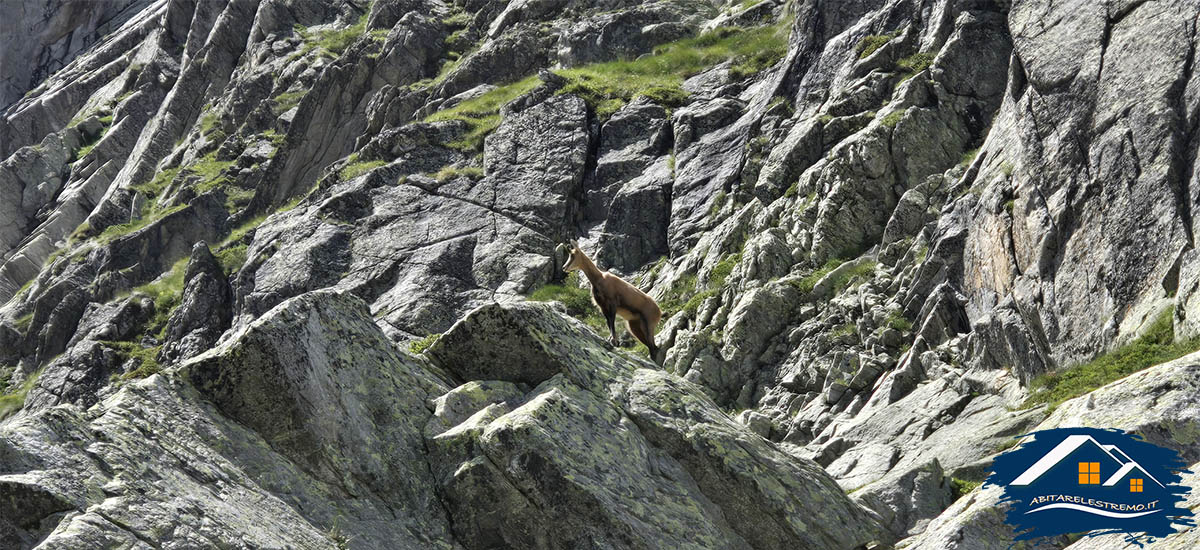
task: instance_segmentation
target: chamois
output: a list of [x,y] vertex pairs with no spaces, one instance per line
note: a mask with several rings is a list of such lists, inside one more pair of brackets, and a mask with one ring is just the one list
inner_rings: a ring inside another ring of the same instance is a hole
[[572,241],[569,246],[565,244],[559,246],[568,250],[569,256],[562,268],[564,272],[579,270],[583,272],[591,284],[593,300],[605,316],[609,330],[612,344],[617,345],[614,323],[617,315],[626,320],[628,329],[638,340],[646,346],[653,361],[659,363],[658,349],[654,341],[656,327],[661,318],[661,311],[654,299],[621,278],[606,271],[601,271],[585,253],[581,250],[576,242]]

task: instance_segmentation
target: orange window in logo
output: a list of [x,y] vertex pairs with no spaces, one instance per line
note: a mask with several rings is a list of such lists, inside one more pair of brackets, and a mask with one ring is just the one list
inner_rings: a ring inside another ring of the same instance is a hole
[[1143,492],[1143,479],[1139,478],[1130,478],[1130,492]]
[[1091,484],[1100,484],[1100,479],[1099,462],[1078,462],[1078,483],[1082,485]]

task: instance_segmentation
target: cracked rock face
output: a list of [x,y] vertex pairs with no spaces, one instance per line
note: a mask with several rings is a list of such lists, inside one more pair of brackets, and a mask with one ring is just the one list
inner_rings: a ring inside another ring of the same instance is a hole
[[[1083,425],[1126,428],[1197,461],[1193,375],[1200,265],[1194,245],[1200,114],[1198,6],[1190,0],[1107,2],[604,0],[119,0],[96,2],[0,2],[0,546],[19,548],[125,547],[554,549],[559,548],[1005,548],[1012,542],[993,488],[955,492],[986,477],[993,457],[1036,428]],[[654,339],[664,352],[657,368],[621,328],[612,346],[582,278],[563,274],[559,244],[573,240],[600,266],[650,294],[665,313]],[[1122,362],[1123,379],[1099,375],[1055,407],[1032,406],[1063,371],[1132,342],[1159,365]],[[1098,548],[1124,540],[1037,540],[1038,548]],[[1195,529],[1153,544],[1188,549]]]

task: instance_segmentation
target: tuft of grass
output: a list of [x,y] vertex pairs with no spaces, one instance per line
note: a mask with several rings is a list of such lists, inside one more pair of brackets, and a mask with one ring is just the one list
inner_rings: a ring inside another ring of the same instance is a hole
[[339,29],[329,29],[313,30],[301,25],[296,25],[292,28],[304,40],[303,53],[316,48],[324,55],[335,57],[342,54],[355,40],[366,33],[367,14],[363,13],[354,25]]
[[227,276],[231,275],[239,271],[246,261],[248,245],[244,243],[240,243],[217,251],[214,255],[223,268],[224,272]]
[[639,96],[646,96],[663,106],[674,107],[684,104],[688,96],[681,86],[685,79],[720,63],[731,62],[730,73],[733,78],[740,79],[758,73],[774,64],[786,54],[788,26],[784,23],[750,29],[722,28],[694,37],[658,46],[651,54],[632,59],[591,64],[557,71],[570,82],[559,92],[579,95],[591,104],[602,121],[623,104]]
[[483,139],[499,125],[500,119],[499,110],[505,104],[535,88],[541,82],[537,76],[532,76],[498,87],[477,97],[461,102],[450,108],[433,113],[425,119],[426,123],[447,120],[460,120],[466,122],[469,128],[467,134],[460,140],[446,144],[453,148],[469,152],[482,150]]
[[273,114],[279,116],[297,106],[308,90],[296,90],[294,91],[286,91],[272,98],[273,105],[272,110]]
[[359,161],[349,164],[340,170],[338,174],[340,180],[345,181],[353,179],[362,175],[376,168],[386,165],[387,161],[378,160],[374,161]]
[[868,35],[862,38],[856,46],[855,50],[859,59],[864,59],[876,51],[885,44],[897,36],[899,32],[888,33],[890,34],[876,35]]
[[911,331],[914,323],[905,317],[901,311],[897,310],[891,313],[885,322],[886,326],[901,332],[906,332]]
[[708,216],[712,218],[716,217],[725,204],[728,195],[723,191],[718,192],[709,208]]
[[437,333],[433,333],[428,335],[421,339],[413,341],[409,345],[410,352],[418,355],[422,353],[435,343],[441,335]]
[[870,261],[865,261],[838,275],[833,281],[832,287],[834,294],[838,294],[847,289],[847,288],[856,287],[872,277],[878,262]]
[[447,166],[432,175],[439,183],[446,183],[459,177],[466,177],[472,180],[477,180],[483,177],[485,171],[480,167],[473,166],[459,167]]
[[0,421],[19,411],[24,405],[27,394],[34,386],[41,373],[40,370],[28,376],[18,388],[7,387],[3,394],[0,394]]
[[881,120],[881,124],[889,128],[895,128],[898,123],[904,115],[905,110],[898,110],[890,113]]
[[810,293],[818,282],[827,275],[846,261],[839,258],[831,258],[824,265],[816,269],[801,279],[791,281],[790,284],[799,290],[804,293]]
[[578,271],[573,271],[567,276],[562,284],[547,284],[532,292],[527,298],[532,301],[556,301],[562,303],[566,307],[568,314],[582,321],[594,329],[597,333],[602,335],[607,333],[607,323],[592,302],[590,291],[579,286]]
[[154,315],[146,324],[145,334],[156,335],[160,341],[164,338],[167,323],[171,314],[180,303],[188,259],[185,257],[177,261],[166,274],[151,282],[136,288],[134,290],[151,298],[155,305]]
[[981,485],[981,482],[975,481],[970,481],[957,478],[951,478],[951,484],[953,495],[953,499],[957,501],[958,499],[974,490]]
[[200,126],[200,131],[201,135],[208,135],[213,129],[218,121],[218,117],[215,111],[209,110],[202,115],[199,120]]
[[897,65],[905,74],[904,80],[913,76],[929,67],[932,64],[935,54],[931,52],[923,52],[906,57],[898,61]]
[[695,314],[699,307],[709,298],[717,294],[726,281],[732,270],[742,258],[741,252],[728,254],[713,267],[708,281],[704,288],[698,291],[696,284],[697,280],[695,275],[690,275],[677,280],[660,305],[665,315],[670,316],[678,313]]
[[1062,371],[1044,374],[1034,378],[1029,385],[1031,393],[1024,403],[1023,408],[1044,404],[1050,405],[1050,411],[1069,399],[1088,393],[1107,384],[1152,366],[1179,358],[1200,348],[1200,337],[1177,342],[1173,328],[1173,309],[1168,309],[1158,316],[1145,333],[1134,341],[1096,358]]
[[960,160],[959,165],[962,166],[969,166],[975,159],[980,151],[979,147],[972,149],[965,152]]
[[1001,163],[1000,168],[1001,173],[1006,177],[1011,177],[1014,170],[1014,165],[1010,162],[1006,161]]
[[103,341],[102,343],[116,350],[124,362],[132,358],[139,363],[133,370],[120,376],[120,380],[124,381],[145,378],[162,371],[162,367],[156,358],[162,346],[151,346],[147,347],[135,342],[121,341]]
[[179,205],[165,209],[155,209],[150,206],[150,201],[147,201],[147,205],[144,210],[142,217],[127,223],[111,225],[99,234],[95,239],[100,243],[107,243],[122,236],[135,232],[166,216],[183,209],[186,205]]

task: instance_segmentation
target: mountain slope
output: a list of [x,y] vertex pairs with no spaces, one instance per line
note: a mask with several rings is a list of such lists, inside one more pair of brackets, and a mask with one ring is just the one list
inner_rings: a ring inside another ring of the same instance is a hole
[[[0,537],[20,547],[160,543],[314,547],[554,547],[853,548],[863,544],[938,545],[1011,539],[978,490],[959,502],[954,487],[984,479],[990,458],[1024,434],[1089,400],[1131,383],[1122,376],[1197,350],[1192,205],[1196,203],[1200,80],[1195,70],[1199,8],[1182,0],[1123,2],[661,0],[654,2],[547,0],[163,0],[48,6],[1,19],[31,21],[29,67],[4,71],[0,143],[0,491],[37,503],[0,526]],[[617,350],[590,335],[600,324],[576,278],[564,278],[554,247],[572,238],[610,270],[644,287],[662,306],[663,371],[649,368],[627,335]],[[1082,416],[1077,423],[1175,435],[1190,409],[1187,395],[1147,387],[1134,398],[1162,399],[1164,413],[1144,423]],[[1187,380],[1191,355],[1155,368],[1165,380]],[[1194,458],[1194,437],[1158,438]],[[565,310],[526,304],[531,295],[561,299]]]

